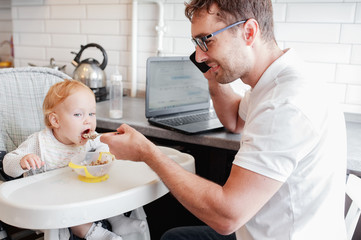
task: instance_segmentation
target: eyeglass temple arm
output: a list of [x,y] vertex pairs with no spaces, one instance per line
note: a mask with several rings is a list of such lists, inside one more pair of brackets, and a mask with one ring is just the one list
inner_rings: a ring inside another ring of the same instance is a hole
[[226,30],[242,23],[246,22],[248,20],[241,20],[243,21],[239,21],[232,24],[224,28],[217,31],[202,38],[203,40],[207,40],[207,39],[216,35]]

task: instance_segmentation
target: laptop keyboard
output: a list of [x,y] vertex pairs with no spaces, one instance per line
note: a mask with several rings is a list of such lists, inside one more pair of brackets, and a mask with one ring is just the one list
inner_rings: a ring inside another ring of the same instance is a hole
[[161,123],[171,126],[177,126],[204,121],[213,119],[217,118],[217,116],[215,112],[205,112],[203,113],[199,113],[191,115],[188,115],[180,117],[167,118],[159,121]]

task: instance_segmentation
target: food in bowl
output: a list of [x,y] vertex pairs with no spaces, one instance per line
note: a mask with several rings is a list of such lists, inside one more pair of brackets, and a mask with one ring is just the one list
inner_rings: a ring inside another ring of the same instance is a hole
[[112,163],[115,159],[115,156],[108,152],[90,152],[86,153],[85,158],[74,158],[69,164],[70,167],[73,168],[76,173],[81,176],[88,179],[94,178],[93,179],[105,176],[107,176],[108,173],[111,167]]

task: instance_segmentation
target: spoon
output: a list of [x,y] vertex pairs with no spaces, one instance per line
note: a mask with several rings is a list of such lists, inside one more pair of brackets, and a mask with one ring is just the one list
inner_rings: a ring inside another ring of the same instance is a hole
[[[88,139],[93,140],[100,136],[101,136],[101,134],[95,133],[90,134],[86,133],[88,134],[83,134],[82,137]],[[120,134],[119,132],[115,132],[115,134]]]

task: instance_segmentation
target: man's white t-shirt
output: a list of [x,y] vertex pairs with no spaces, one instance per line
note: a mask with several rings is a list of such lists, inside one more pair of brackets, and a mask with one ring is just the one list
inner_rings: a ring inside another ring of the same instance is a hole
[[[302,65],[294,50],[290,49],[274,62],[270,66],[264,73],[255,87],[247,92],[241,102],[239,109],[239,114],[245,123],[241,139],[241,146],[235,158],[233,164],[284,183],[281,188],[245,226],[253,240],[289,240],[332,239],[338,240],[346,238],[344,219],[344,205],[346,170],[346,140],[345,123],[343,114],[338,108],[327,96],[325,88],[304,76]],[[237,239],[244,239],[240,230],[237,233]]]

